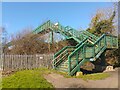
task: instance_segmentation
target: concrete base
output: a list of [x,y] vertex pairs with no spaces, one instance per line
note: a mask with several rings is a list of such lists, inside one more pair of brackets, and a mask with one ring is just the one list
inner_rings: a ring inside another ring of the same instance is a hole
[[107,66],[104,72],[112,71],[116,71],[113,69],[113,66]]
[[83,73],[81,72],[77,72],[76,75],[77,76],[83,75]]

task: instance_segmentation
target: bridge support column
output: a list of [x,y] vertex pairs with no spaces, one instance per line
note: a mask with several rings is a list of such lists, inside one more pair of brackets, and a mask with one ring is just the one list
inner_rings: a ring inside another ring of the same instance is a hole
[[105,54],[105,50],[101,55],[100,57],[101,61],[100,63],[101,69],[103,72],[106,68],[106,63]]
[[49,36],[50,40],[50,44],[54,43],[53,42],[53,31],[50,32],[50,38]]
[[[76,63],[78,66],[79,62],[78,64],[79,56],[78,52],[77,51],[76,58]],[[80,66],[77,68],[79,73],[80,70]]]
[[51,49],[51,45],[53,42],[53,32],[52,30],[49,34],[49,53]]
[[101,54],[100,59],[101,57],[101,61],[100,65],[102,66],[106,66],[105,53],[105,51]]

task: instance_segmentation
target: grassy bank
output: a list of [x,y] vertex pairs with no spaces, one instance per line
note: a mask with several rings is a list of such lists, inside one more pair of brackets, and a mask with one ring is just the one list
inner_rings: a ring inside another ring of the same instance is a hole
[[3,78],[2,83],[2,88],[53,88],[52,84],[51,84],[44,79],[43,74],[46,74],[50,72],[46,69],[42,68],[41,69],[35,70],[27,70],[19,71],[9,76]]

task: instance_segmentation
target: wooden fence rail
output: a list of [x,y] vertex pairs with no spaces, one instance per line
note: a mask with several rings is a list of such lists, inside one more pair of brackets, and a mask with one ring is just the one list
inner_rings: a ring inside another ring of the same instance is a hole
[[47,54],[49,55],[43,54],[39,54],[41,55],[1,55],[2,60],[1,63],[3,64],[1,64],[3,72],[5,70],[18,70],[27,69],[31,69],[43,67],[52,68],[52,64],[53,54]]

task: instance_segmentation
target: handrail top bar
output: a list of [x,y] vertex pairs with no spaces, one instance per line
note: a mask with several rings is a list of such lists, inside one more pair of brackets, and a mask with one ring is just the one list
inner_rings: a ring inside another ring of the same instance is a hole
[[[81,44],[83,45],[81,45],[69,55],[68,58],[69,58],[77,51],[82,47],[85,45],[86,41],[83,43]],[[87,40],[87,39],[86,38],[86,40]]]

